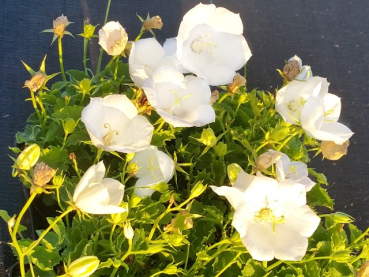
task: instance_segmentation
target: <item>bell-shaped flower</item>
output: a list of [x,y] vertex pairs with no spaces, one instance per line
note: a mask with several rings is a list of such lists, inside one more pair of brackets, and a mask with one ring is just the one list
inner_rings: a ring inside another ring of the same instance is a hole
[[102,48],[110,55],[115,56],[120,55],[124,50],[127,44],[128,40],[128,36],[125,30],[119,22],[109,21],[111,22],[106,23],[99,31],[99,43]]
[[286,122],[293,124],[299,124],[305,131],[309,135],[317,140],[328,141],[333,141],[337,144],[342,144],[350,138],[354,134],[349,128],[342,124],[337,122],[339,118],[341,110],[341,103],[340,98],[335,95],[327,92],[329,84],[325,78],[317,77],[310,77],[303,82],[296,80],[293,81],[278,91],[276,98],[276,109]]
[[311,67],[306,65],[302,66],[302,60],[296,54],[295,56],[289,59],[283,70],[284,75],[287,79],[287,80],[291,81],[295,79],[298,80],[304,80],[313,76],[312,74]]
[[166,40],[163,46],[154,38],[148,38],[146,39],[142,39],[136,42],[132,43],[132,47],[131,52],[129,58],[129,67],[130,75],[136,86],[142,87],[144,83],[147,79],[151,77],[155,70],[162,66],[171,66],[176,68],[185,73],[186,71],[181,65],[177,59],[175,54],[176,48],[176,38],[171,38]]
[[73,202],[76,207],[83,212],[94,214],[109,214],[122,213],[127,210],[119,206],[119,205],[124,195],[124,186],[118,181],[111,178],[104,178],[106,169],[102,161],[92,166],[85,172],[75,189],[73,197]]
[[174,161],[166,154],[156,148],[141,151],[135,154],[133,158],[129,163],[132,164],[136,163],[139,169],[135,175],[138,179],[135,185],[135,194],[141,197],[147,196],[151,196],[155,191],[155,189],[149,187],[153,187],[158,184],[162,183],[166,183],[170,181],[174,175],[175,167]]
[[318,226],[320,219],[306,204],[306,192],[304,186],[292,180],[285,180],[281,182],[265,176],[252,176],[242,171],[241,170],[233,187],[212,187],[215,193],[226,197],[235,210],[232,224],[239,233],[242,241],[254,260],[269,261],[275,258],[282,260],[298,261],[302,259],[306,252],[308,245],[308,239],[314,232]]
[[144,149],[149,148],[153,133],[153,127],[146,117],[138,114],[137,109],[131,101],[124,95],[110,95],[103,98],[91,98],[91,102],[83,109],[81,119],[85,125],[91,139],[92,144],[107,151],[116,151],[126,153],[136,152]]
[[308,176],[308,169],[306,164],[302,162],[298,161],[291,161],[289,157],[285,154],[277,151],[269,150],[269,152],[281,154],[281,158],[276,161],[276,179],[281,182],[286,179],[294,180],[298,183],[303,184],[305,187],[306,191],[310,191],[315,184]]
[[243,25],[240,16],[224,8],[216,8],[214,4],[205,5],[200,3],[185,14],[180,26],[177,38],[177,56],[179,61],[186,69],[200,77],[206,79],[210,85],[225,85],[231,83],[237,71],[242,68],[252,55],[248,45],[243,35]]
[[207,82],[203,79],[192,76],[188,76],[184,77],[182,73],[173,67],[163,66],[156,71],[144,84],[143,88],[149,102],[156,110],[159,115],[167,122],[171,124],[175,127],[181,127],[202,126],[215,121],[215,113],[210,103],[211,95],[211,91]]

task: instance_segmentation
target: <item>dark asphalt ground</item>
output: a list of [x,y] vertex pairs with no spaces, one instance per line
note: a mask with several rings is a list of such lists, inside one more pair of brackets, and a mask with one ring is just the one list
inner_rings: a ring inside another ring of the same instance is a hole
[[[312,167],[326,174],[329,182],[328,190],[331,197],[335,199],[335,209],[352,215],[356,220],[356,224],[362,229],[369,227],[368,190],[369,168],[368,116],[369,102],[368,88],[369,36],[369,1],[328,0],[293,1],[271,0],[267,1],[251,0],[214,0],[215,5],[225,7],[235,12],[239,12],[244,23],[244,34],[253,53],[247,67],[248,88],[258,88],[273,91],[275,87],[281,85],[281,80],[275,68],[283,68],[284,61],[296,54],[302,58],[304,64],[311,65],[314,75],[329,78],[331,92],[342,98],[342,111],[340,121],[348,126],[355,132],[347,156],[336,162],[314,158]],[[20,59],[37,69],[44,55],[48,53],[47,64],[47,73],[58,72],[57,43],[49,46],[53,35],[39,32],[52,27],[52,20],[62,14],[67,15],[69,20],[75,23],[67,28],[74,34],[81,33],[84,19],[88,16],[93,24],[103,24],[107,0],[35,0],[31,1],[19,0],[2,0],[0,10],[0,179],[0,209],[7,209],[11,215],[18,213],[21,203],[20,197],[21,191],[20,183],[11,178],[11,161],[7,156],[10,152],[7,147],[14,144],[15,131],[24,129],[25,122],[32,109],[30,103],[23,100],[28,97],[28,91],[22,88],[25,80],[29,79],[29,73],[23,68]],[[147,0],[135,1],[113,0],[109,20],[120,21],[132,39],[139,33],[140,25],[135,13],[145,17],[148,11],[153,15],[160,15],[164,23],[164,30],[156,32],[159,42],[176,35],[183,14],[199,2],[192,0]],[[76,36],[63,38],[66,69],[82,69],[82,38]],[[15,261],[6,245],[8,239],[6,225],[0,222],[0,276],[4,276],[4,270]],[[98,49],[96,39],[90,47],[90,55],[93,62],[97,61]],[[91,67],[97,67],[94,62]]]

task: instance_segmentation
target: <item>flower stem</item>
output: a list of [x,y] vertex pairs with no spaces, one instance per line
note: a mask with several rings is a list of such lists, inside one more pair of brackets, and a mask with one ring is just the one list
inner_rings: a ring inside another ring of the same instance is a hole
[[[120,260],[121,262],[125,262],[123,261],[131,254],[132,246],[132,239],[128,239],[128,249],[125,254],[124,254]],[[113,271],[110,276],[111,277],[115,277],[117,272],[119,269],[119,267],[115,267]]]
[[9,224],[8,223],[8,227],[9,233],[10,235],[14,246],[18,254],[19,264],[20,269],[21,277],[25,277],[24,259],[24,255],[22,251],[19,246],[16,236],[17,235],[14,235],[12,230]]
[[232,264],[236,262],[239,257],[242,253],[243,252],[239,252],[227,265],[223,267],[221,271],[219,271],[217,275],[214,276],[217,277],[218,277],[229,268]]
[[[87,69],[87,53],[88,43],[88,39],[86,38],[84,38],[84,46],[83,59],[84,71],[86,75],[88,74]],[[82,101],[83,103],[83,100]]]
[[[102,47],[100,50],[100,51],[98,63],[96,74],[97,76],[100,72],[102,59],[103,51],[104,51]],[[109,12],[111,3],[111,0],[108,0],[108,2],[105,15],[104,24],[104,25],[106,24]]]
[[63,60],[63,56],[62,45],[61,37],[58,37],[58,43],[59,59],[60,67],[62,75],[63,81],[66,82],[66,78],[64,70]]
[[30,268],[31,273],[32,277],[36,277],[33,267],[33,266],[30,256],[27,256],[29,262]]
[[29,207],[32,202],[38,193],[37,192],[33,192],[23,207],[18,216],[16,222],[14,226],[13,233],[13,234],[15,238],[17,233],[20,225],[21,220],[26,211]]
[[140,32],[137,37],[136,36],[135,42],[139,40],[144,33],[145,32]]
[[32,90],[30,90],[32,103],[36,113],[40,122],[41,125],[42,123],[42,121],[41,116],[39,112],[39,110],[36,103],[37,103],[36,100],[34,93]]
[[102,148],[98,148],[98,151],[96,157],[94,161],[94,163],[96,163],[100,160],[102,152],[103,152],[103,149]]
[[109,239],[111,250],[112,250],[114,254],[118,254],[117,253],[113,244],[113,240],[112,240],[115,229],[117,225],[115,224],[114,224],[111,230]]
[[118,68],[119,60],[119,56],[117,56],[116,59],[115,68],[114,77],[114,81],[116,81],[117,77]]
[[218,104],[223,103],[221,102],[227,98],[229,94],[227,93],[225,93],[220,99],[218,102]]

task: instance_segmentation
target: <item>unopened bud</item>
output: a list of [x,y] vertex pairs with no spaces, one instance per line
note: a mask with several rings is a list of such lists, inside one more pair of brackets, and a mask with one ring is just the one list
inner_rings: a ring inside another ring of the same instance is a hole
[[171,275],[176,275],[180,272],[182,271],[176,267],[178,266],[171,264],[167,266],[163,271],[164,274]]
[[154,185],[152,188],[161,193],[165,192],[167,191],[169,187],[167,183],[163,182],[161,182],[159,183]]
[[56,175],[53,177],[53,181],[52,181],[54,186],[59,187],[61,187],[63,185],[65,178],[65,174],[64,176],[60,175]]
[[31,79],[26,81],[24,85],[24,86],[28,87],[31,91],[35,92],[37,91],[45,84],[47,76],[46,75],[46,74],[39,72],[38,72],[34,74]]
[[87,256],[79,258],[71,263],[67,269],[67,276],[70,277],[87,277],[91,275],[95,272],[98,267],[100,262],[98,258],[95,256]]
[[126,162],[128,162],[132,160],[135,154],[136,153],[130,153],[126,155]]
[[302,66],[302,62],[300,58],[296,56],[295,56],[289,60],[285,65],[283,69],[283,72],[285,77],[288,81],[292,81],[293,80],[298,76],[301,70]]
[[92,39],[90,38],[94,37],[94,34],[96,26],[94,26],[88,23],[87,22],[84,26],[84,33],[81,35],[87,39]]
[[72,152],[69,154],[69,158],[71,161],[75,161],[76,160],[76,156],[74,152]]
[[202,194],[206,189],[208,187],[204,186],[201,182],[197,182],[199,183],[196,183],[194,187],[192,189],[190,194],[190,198],[195,198]]
[[44,187],[54,176],[56,172],[56,170],[50,167],[44,163],[43,162],[39,162],[35,167],[34,171],[33,180],[32,180],[34,185],[40,187]]
[[16,165],[18,169],[24,170],[28,170],[34,166],[37,162],[39,158],[41,152],[40,147],[36,144],[31,144],[25,149],[24,149],[18,157],[16,161]]
[[212,91],[210,100],[210,104],[213,105],[219,98],[219,91],[217,90],[213,90],[215,91]]
[[268,151],[259,156],[256,162],[256,166],[258,170],[264,170],[268,168],[273,164],[279,160],[284,155],[280,152],[273,151]]
[[220,143],[216,143],[218,144],[213,147],[215,148],[213,148],[216,154],[221,157],[226,155],[227,153],[227,144],[226,144],[222,142],[218,142]]
[[233,163],[227,166],[227,174],[231,184],[233,185],[236,182],[238,175],[242,170],[242,169],[238,164],[234,163]]
[[67,18],[67,17],[63,15],[57,18],[58,19],[53,20],[53,26],[54,34],[59,37],[63,37],[65,29],[70,23]]
[[227,86],[229,92],[234,93],[241,87],[246,85],[246,80],[243,76],[238,73],[235,74],[237,75],[235,75],[232,83]]
[[111,217],[113,224],[117,225],[122,222],[125,221],[128,215],[128,203],[124,202],[123,202],[118,206],[126,209],[126,211],[122,213],[112,214],[111,213]]
[[350,223],[354,221],[353,217],[352,217],[349,215],[342,212],[337,212],[335,213],[323,215],[325,216],[323,217],[327,217],[334,221],[336,223],[345,224]]
[[367,261],[363,263],[356,277],[369,277],[369,261]]
[[137,164],[136,162],[130,162],[128,165],[126,170],[130,177],[132,177],[137,174],[137,173],[140,168]]
[[215,135],[213,130],[210,128],[206,128],[208,129],[203,129],[201,136],[199,140],[200,142],[209,147],[213,147],[217,142],[217,139]]
[[129,240],[133,239],[134,233],[134,231],[130,223],[129,222],[125,224],[123,228],[123,231],[125,238]]
[[133,208],[134,207],[135,207],[140,203],[142,199],[138,196],[136,194],[132,194],[132,195],[129,201],[129,207]]
[[9,219],[7,223],[10,228],[14,228],[12,227],[14,226],[16,222],[15,215],[13,217]]
[[321,148],[322,153],[324,157],[330,160],[337,160],[341,158],[342,156],[347,154],[349,144],[349,140],[348,140],[341,145],[336,144],[332,141],[322,141],[320,146]]
[[163,23],[161,18],[159,17],[161,16],[154,16],[150,18],[143,22],[143,28],[147,31],[151,30],[152,29],[161,29],[163,27]]

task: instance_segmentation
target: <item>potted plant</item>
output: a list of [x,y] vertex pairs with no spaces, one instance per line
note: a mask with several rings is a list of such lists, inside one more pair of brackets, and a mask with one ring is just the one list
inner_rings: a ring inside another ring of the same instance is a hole
[[[54,20],[53,29],[44,30],[53,34],[52,41],[58,44],[61,81],[53,82],[57,73],[48,75],[45,66],[46,55],[37,71],[24,63],[31,76],[26,83],[35,112],[29,117],[25,130],[16,134],[17,143],[25,143],[24,149],[12,148],[15,153],[13,173],[29,190],[30,195],[19,215],[11,217],[2,211],[1,216],[6,220],[12,240],[10,244],[18,258],[20,276],[292,276],[352,276],[365,273],[368,257],[366,236],[369,230],[362,232],[352,224],[352,218],[343,212],[317,213],[320,207],[333,209],[333,202],[323,187],[328,183],[324,175],[307,166],[310,151],[329,159],[338,159],[346,153],[352,131],[338,121],[340,113],[340,99],[329,91],[327,79],[312,76],[311,69],[296,56],[291,58],[280,72],[284,86],[273,94],[258,90],[247,91],[245,76],[238,73],[252,55],[243,34],[243,25],[240,16],[226,9],[210,5],[199,4],[185,14],[176,38],[167,39],[163,46],[154,37],[141,39],[142,34],[163,28],[160,16],[141,18],[142,28],[134,41],[130,41],[124,27],[118,22],[108,21],[109,1],[105,21],[98,33],[101,54],[96,72],[88,68],[87,50],[89,41],[96,38],[96,26],[85,22],[83,30],[84,49],[83,70],[64,70],[63,39],[71,33],[66,29],[70,23],[65,15]],[[47,202],[57,204],[55,215],[46,218],[48,225],[37,231],[37,239],[23,238],[21,220],[31,205],[41,194]],[[101,59],[104,52],[112,58],[104,68]]]

